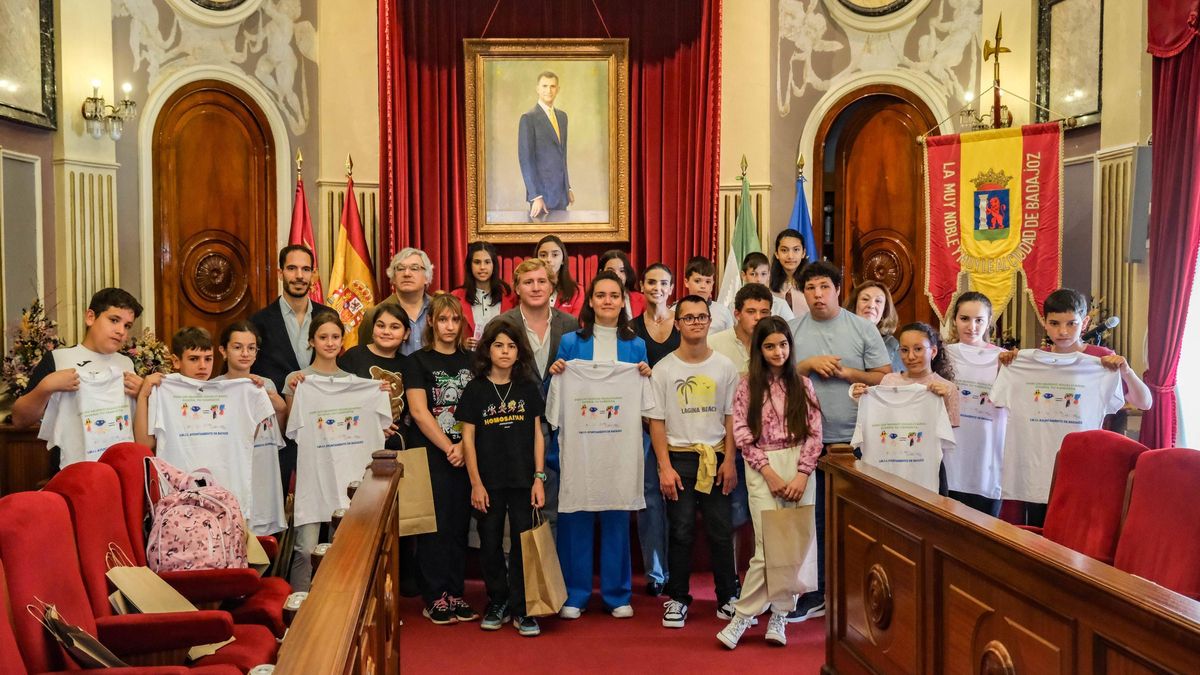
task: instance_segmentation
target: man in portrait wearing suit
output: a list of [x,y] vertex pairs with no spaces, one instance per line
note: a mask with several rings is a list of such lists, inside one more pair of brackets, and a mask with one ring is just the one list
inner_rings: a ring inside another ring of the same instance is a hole
[[571,190],[567,165],[568,120],[566,113],[553,107],[559,89],[558,76],[549,70],[539,74],[537,82],[537,104],[520,118],[518,144],[519,161],[526,188],[526,198],[530,208],[530,218],[537,218],[555,210],[564,210],[575,201]]
[[[312,357],[312,349],[308,342],[309,327],[314,313],[323,311],[334,312],[328,306],[313,302],[308,297],[314,271],[314,258],[311,250],[301,245],[289,245],[280,250],[278,274],[284,291],[276,300],[249,318],[259,332],[261,340],[258,356],[251,369],[254,374],[271,380],[279,391],[283,391],[286,376],[310,364]],[[286,494],[296,464],[296,444],[290,439],[286,439],[286,444],[279,454],[282,482]]]

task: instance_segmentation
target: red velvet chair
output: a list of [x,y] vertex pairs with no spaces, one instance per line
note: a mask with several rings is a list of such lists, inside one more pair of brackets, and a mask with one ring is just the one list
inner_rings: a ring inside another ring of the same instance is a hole
[[1139,458],[1128,509],[1116,551],[1114,566],[1200,601],[1200,519],[1196,514],[1196,500],[1200,492],[1200,451],[1180,448],[1147,451]]
[[1055,470],[1043,528],[1024,527],[1073,550],[1106,563],[1112,564],[1126,500],[1130,475],[1140,455],[1148,450],[1145,446],[1117,433],[1102,430],[1069,433],[1063,441],[1056,459]]
[[[159,573],[161,577],[194,603],[222,603],[238,623],[252,623],[265,626],[281,639],[286,630],[283,614],[283,606],[292,589],[286,580],[273,577],[262,577],[252,569],[217,569]],[[98,463],[111,467],[117,475],[123,512],[134,563],[145,566],[145,524],[148,508],[146,493],[145,459],[153,455],[147,447],[133,443],[121,443],[110,447],[101,457]],[[270,557],[278,549],[273,537],[259,537]],[[158,500],[157,483],[152,481],[150,498]]]
[[[20,610],[14,614],[13,629],[26,671],[37,673],[73,669],[62,650],[37,619],[23,612],[25,607],[41,600],[55,605],[63,618],[97,637],[105,646],[122,658],[163,653],[236,637],[235,642],[196,663],[200,666],[233,665],[243,672],[257,664],[273,662],[276,649],[274,638],[261,626],[235,627],[228,612],[205,611],[147,615],[139,614],[97,617],[93,614],[82,579],[68,511],[62,496],[48,492],[21,492],[0,499],[0,558],[5,564],[5,588],[10,606]],[[219,669],[201,672],[223,672]]]
[[[107,597],[111,590],[105,574],[107,553],[110,545],[115,545],[131,560],[137,560],[125,523],[121,500],[120,484],[116,473],[110,466],[96,462],[80,462],[64,468],[47,483],[44,489],[63,495],[71,515],[84,581],[95,616],[102,616],[112,611]],[[234,598],[226,604],[242,610],[246,603],[241,596],[257,589],[259,585],[258,574],[252,570],[205,570],[199,576],[191,572],[163,572],[164,580],[184,580],[178,585],[207,601],[211,597]],[[274,631],[275,626],[270,617],[245,612],[234,615],[235,624],[258,624]],[[213,584],[218,590],[203,589],[196,591],[197,581],[188,577],[198,577]]]
[[[0,671],[9,675],[29,675],[20,652],[10,618],[20,621],[24,615],[32,621],[33,617],[25,613],[23,608],[14,611],[7,601],[7,592],[2,562],[0,564]],[[232,665],[215,665],[190,668],[183,666],[137,666],[125,668],[111,668],[105,670],[106,675],[239,675],[240,671]],[[69,671],[46,671],[35,675],[64,675],[68,673],[79,673],[78,669]]]

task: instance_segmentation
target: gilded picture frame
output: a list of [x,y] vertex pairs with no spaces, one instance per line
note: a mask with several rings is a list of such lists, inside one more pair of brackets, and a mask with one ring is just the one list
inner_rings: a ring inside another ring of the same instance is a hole
[[484,239],[496,243],[531,243],[552,232],[566,241],[629,241],[629,170],[628,39],[464,39],[465,115],[468,239]]

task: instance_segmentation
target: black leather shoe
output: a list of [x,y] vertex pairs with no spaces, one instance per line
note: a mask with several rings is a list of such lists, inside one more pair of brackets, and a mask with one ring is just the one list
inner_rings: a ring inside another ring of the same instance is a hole
[[656,597],[662,594],[664,586],[660,583],[651,581],[647,583],[645,588],[647,596]]

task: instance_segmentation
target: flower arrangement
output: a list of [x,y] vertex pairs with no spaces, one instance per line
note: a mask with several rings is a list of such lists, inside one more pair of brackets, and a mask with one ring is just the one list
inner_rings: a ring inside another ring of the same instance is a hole
[[172,372],[171,354],[167,345],[156,337],[154,333],[150,328],[145,328],[141,336],[131,339],[121,351],[133,361],[136,374],[141,377],[157,372],[166,374]]
[[15,399],[28,392],[32,372],[45,353],[65,344],[57,332],[57,323],[47,317],[44,306],[40,299],[35,299],[30,307],[22,309],[21,325],[15,330],[13,345],[9,355],[4,356],[0,376],[3,394]]

